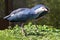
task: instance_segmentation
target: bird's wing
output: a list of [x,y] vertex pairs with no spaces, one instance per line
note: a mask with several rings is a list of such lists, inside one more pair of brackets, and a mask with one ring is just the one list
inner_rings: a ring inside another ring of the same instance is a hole
[[19,8],[15,10],[10,13],[10,16],[14,16],[16,14],[20,12],[21,14],[22,12],[23,11],[27,9],[30,9],[28,8]]
[[15,11],[10,14],[10,15],[5,17],[4,19],[6,19],[12,22],[15,21],[15,22],[18,21],[23,21],[27,20],[29,15],[28,15],[30,11],[30,9],[28,9],[24,8],[24,10],[20,10],[20,12],[17,8],[18,11],[15,10]]
[[4,19],[6,19],[10,17],[15,15],[16,14],[20,12],[20,13],[25,10],[30,8],[19,8],[13,11],[7,16],[4,17]]
[[10,13],[10,15],[13,15],[21,11],[25,11],[24,10],[29,8],[19,8],[15,10]]

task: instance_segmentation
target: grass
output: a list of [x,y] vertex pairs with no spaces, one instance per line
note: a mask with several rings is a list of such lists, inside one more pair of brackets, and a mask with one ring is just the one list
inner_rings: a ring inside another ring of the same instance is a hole
[[[27,36],[25,36],[21,33],[21,27],[18,26],[17,24],[13,29],[10,28],[10,29],[0,30],[0,40],[60,40],[60,29],[52,28],[52,26],[46,26],[46,25],[41,26],[41,25],[37,25],[38,26],[38,30],[36,29],[36,26],[35,25],[33,25],[30,23],[28,25],[25,25],[24,29],[25,29],[25,31]],[[36,30],[37,30],[37,31]]]

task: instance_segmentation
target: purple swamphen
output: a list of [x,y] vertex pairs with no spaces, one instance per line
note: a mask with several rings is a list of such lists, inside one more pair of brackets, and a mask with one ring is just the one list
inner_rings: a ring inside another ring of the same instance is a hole
[[4,19],[9,21],[12,22],[21,22],[22,31],[24,32],[24,28],[23,30],[24,26],[23,26],[26,21],[30,20],[34,20],[39,18],[45,15],[45,13],[46,15],[49,10],[47,6],[46,8],[46,6],[42,4],[39,4],[31,8],[19,8],[13,11],[8,15],[5,17],[4,18]]

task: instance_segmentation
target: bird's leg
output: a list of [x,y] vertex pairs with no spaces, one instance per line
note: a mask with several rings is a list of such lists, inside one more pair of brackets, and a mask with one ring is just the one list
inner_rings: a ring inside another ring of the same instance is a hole
[[36,32],[38,32],[38,27],[35,19],[33,23],[35,24],[36,28]]
[[24,24],[23,22],[21,25],[22,33],[25,37],[25,35]]

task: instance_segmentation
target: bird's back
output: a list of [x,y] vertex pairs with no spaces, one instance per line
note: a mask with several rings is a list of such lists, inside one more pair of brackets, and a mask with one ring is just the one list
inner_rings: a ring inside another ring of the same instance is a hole
[[11,14],[3,18],[13,22],[22,21],[23,21],[27,19],[27,15],[30,11],[30,9],[26,8],[20,8],[16,10],[15,10],[10,13]]

